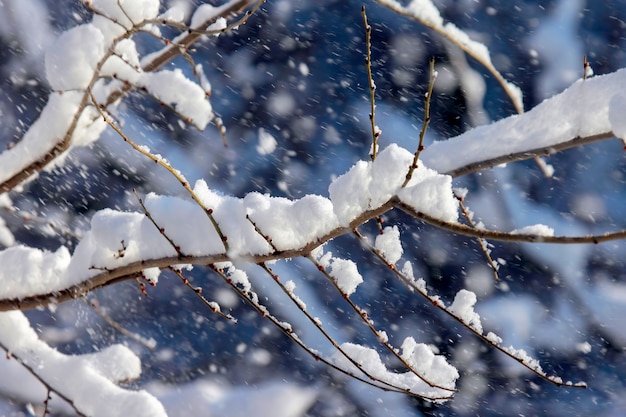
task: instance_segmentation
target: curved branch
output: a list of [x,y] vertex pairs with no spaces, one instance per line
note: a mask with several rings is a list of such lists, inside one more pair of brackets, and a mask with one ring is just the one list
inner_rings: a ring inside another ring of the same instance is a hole
[[442,173],[453,177],[454,178],[491,168],[504,164],[530,159],[540,156],[546,156],[569,149],[609,139],[616,138],[615,134],[608,130],[607,132],[599,133],[584,137],[578,136],[567,141],[548,146],[541,147],[520,152],[503,155],[466,164],[447,171]]
[[184,255],[142,260],[113,269],[107,269],[79,283],[57,291],[20,298],[0,299],[0,311],[18,310],[26,310],[58,303],[81,297],[98,288],[135,278],[142,270],[155,267],[163,269],[176,264],[210,265],[221,262],[243,261],[257,264],[276,260],[293,258],[306,255],[319,246],[339,236],[352,233],[353,229],[395,208],[400,209],[415,218],[450,232],[467,236],[500,241],[563,244],[593,244],[626,238],[626,230],[597,235],[579,236],[547,236],[535,234],[518,234],[482,229],[476,229],[461,224],[447,222],[416,210],[395,196],[377,208],[363,212],[346,227],[337,227],[300,248],[270,252],[265,254],[245,256],[240,259],[234,259],[225,253],[200,256],[192,256]]
[[557,236],[526,233],[515,233],[475,228],[458,223],[453,223],[438,219],[425,213],[416,210],[396,197],[390,200],[393,206],[398,208],[414,218],[421,220],[436,227],[453,233],[470,237],[508,242],[515,242],[559,244],[595,244],[622,239],[626,239],[626,229],[596,235],[574,236]]

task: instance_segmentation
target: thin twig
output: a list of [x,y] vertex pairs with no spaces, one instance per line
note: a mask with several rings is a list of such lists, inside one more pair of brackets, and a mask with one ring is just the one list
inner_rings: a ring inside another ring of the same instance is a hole
[[425,149],[424,142],[426,132],[431,120],[430,111],[432,97],[434,85],[437,76],[437,72],[435,70],[435,59],[431,57],[429,69],[429,83],[427,92],[425,98],[425,102],[424,119],[421,130],[420,129],[419,142],[416,150],[414,153],[414,157],[402,185],[403,188],[407,186],[412,177],[414,170],[418,168],[418,163],[421,152]]
[[182,173],[171,166],[165,159],[150,152],[147,147],[138,145],[127,136],[107,115],[104,110],[102,105],[99,105],[90,90],[90,96],[94,104],[107,124],[112,127],[119,136],[135,150],[165,168],[169,173],[175,177],[192,198],[203,210],[208,217],[219,237],[227,253],[229,248],[226,236],[223,233],[217,221],[213,215],[213,209],[206,206],[199,196],[195,193]]
[[80,417],[88,417],[81,412],[70,398],[65,395],[61,392],[52,387],[52,385],[42,378],[39,374],[35,372],[34,368],[26,361],[9,350],[5,345],[0,342],[0,349],[5,350],[7,358],[13,358],[31,374],[35,378],[49,391],[47,392],[53,392],[62,399],[69,404]]
[[370,109],[369,118],[371,126],[372,136],[372,151],[370,155],[372,162],[376,159],[379,145],[378,144],[378,140],[381,134],[381,132],[375,122],[375,99],[376,85],[374,81],[372,71],[371,48],[371,39],[372,27],[368,23],[365,5],[363,5],[361,9],[366,38],[366,56],[365,63],[367,71],[369,89],[370,93]]
[[586,384],[582,382],[575,383],[571,382],[564,382],[558,377],[548,375],[540,368],[528,362],[526,358],[517,354],[510,348],[506,348],[495,342],[492,333],[485,335],[446,306],[438,296],[430,296],[423,286],[417,284],[413,277],[409,277],[399,270],[385,259],[380,252],[370,245],[357,230],[355,234],[373,255],[398,277],[410,290],[418,293],[431,304],[448,315],[487,344],[503,353],[516,361],[541,378],[557,386],[561,386],[577,388],[586,388]]
[[93,311],[112,327],[121,334],[152,350],[156,348],[156,342],[153,338],[147,339],[140,335],[130,331],[123,327],[101,308],[99,302],[94,299],[89,300],[85,298],[85,302],[93,309]]
[[239,321],[230,314],[222,312],[220,307],[218,303],[210,301],[203,296],[201,287],[194,287],[187,278],[183,275],[181,270],[170,266],[169,270],[176,274],[184,285],[191,290],[202,303],[214,313],[236,324]]
[[342,296],[342,297],[357,314],[362,321],[374,335],[377,339],[395,358],[399,360],[406,369],[428,385],[432,387],[451,392],[457,392],[456,389],[443,386],[430,380],[421,374],[408,363],[388,341],[382,338],[380,333],[374,326],[371,320],[365,311],[356,305],[344,291],[340,287],[337,283],[337,280],[328,272],[324,266],[320,264],[317,260],[310,255],[306,256],[327,279]]
[[[476,238],[477,241],[493,273],[495,281],[499,281],[499,275],[498,271],[499,267],[499,264],[495,262],[491,256],[490,251],[488,247],[488,243],[485,239],[481,238]],[[457,198],[461,212],[466,220],[472,228],[477,228],[468,209],[464,205],[462,197],[455,194],[456,199]]]

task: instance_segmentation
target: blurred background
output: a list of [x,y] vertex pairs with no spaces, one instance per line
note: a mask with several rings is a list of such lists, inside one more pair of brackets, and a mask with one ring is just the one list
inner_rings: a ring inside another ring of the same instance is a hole
[[[91,352],[116,342],[126,344],[142,357],[143,376],[128,386],[147,389],[159,396],[172,416],[448,416],[623,416],[626,412],[626,286],[624,241],[578,246],[523,245],[493,242],[492,257],[504,260],[496,283],[476,241],[437,230],[397,213],[388,214],[384,223],[401,228],[406,260],[412,261],[416,277],[424,277],[431,291],[450,301],[461,287],[476,292],[484,327],[539,359],[548,373],[589,384],[588,390],[556,388],[476,339],[469,332],[407,290],[350,236],[339,238],[327,247],[337,255],[356,260],[365,279],[353,297],[390,336],[397,346],[407,335],[436,347],[460,370],[459,394],[441,406],[394,394],[388,394],[350,380],[315,361],[262,318],[209,271],[198,267],[187,276],[240,321],[235,325],[209,312],[175,276],[165,276],[144,297],[132,281],[94,292],[89,298],[125,329],[157,342],[154,350],[116,331],[83,300],[28,314],[44,340],[66,353]],[[372,32],[372,67],[377,88],[376,121],[382,130],[381,146],[395,142],[413,151],[422,125],[429,58],[435,57],[438,74],[426,144],[456,136],[471,128],[512,115],[516,111],[497,83],[475,62],[429,30],[371,1],[335,0],[270,0],[239,30],[199,42],[193,55],[212,83],[212,105],[227,126],[227,148],[214,126],[200,133],[140,93],[133,93],[119,109],[126,134],[166,158],[192,181],[203,177],[214,190],[241,197],[252,190],[295,199],[311,193],[327,196],[329,183],[359,160],[368,160],[371,140],[362,4],[366,5]],[[585,54],[598,76],[625,67],[626,3],[620,1],[548,0],[542,1],[434,0],[445,20],[452,22],[489,48],[495,65],[507,79],[522,89],[527,110],[581,78]],[[557,234],[586,234],[626,228],[625,160],[622,142],[611,140],[550,156],[546,161],[555,171],[548,179],[534,161],[519,162],[455,180],[455,185],[469,189],[467,205],[486,226],[506,230],[540,222],[553,226]],[[140,210],[131,190],[184,195],[175,179],[134,152],[110,130],[93,146],[72,152],[67,163],[10,196],[15,209],[3,209],[0,215],[19,243],[54,250],[63,244],[73,249],[95,211],[105,208]],[[60,32],[90,19],[90,11],[74,0],[5,0],[0,3],[0,146],[6,147],[20,138],[45,104],[49,90],[43,68],[44,51]],[[373,342],[367,330],[348,310],[346,304],[308,263],[294,260],[273,265],[282,280],[295,280],[298,294],[341,341]],[[275,315],[299,327],[303,319],[261,270],[249,269],[253,283]],[[0,392],[0,416],[29,415],[22,400]],[[300,336],[321,352],[333,352],[310,328]],[[189,0],[165,1],[163,6],[192,11],[198,2]],[[139,42],[143,53],[159,48],[159,41],[146,36]],[[259,145],[265,133],[278,142],[274,150]],[[180,58],[171,64],[192,75],[187,62]],[[374,236],[376,227],[365,226],[364,233]]]

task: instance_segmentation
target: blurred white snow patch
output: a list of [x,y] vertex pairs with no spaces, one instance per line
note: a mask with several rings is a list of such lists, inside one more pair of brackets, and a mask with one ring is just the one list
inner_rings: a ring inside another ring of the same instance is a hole
[[597,321],[602,324],[602,328],[603,332],[607,333],[612,342],[622,346],[626,345],[626,284],[612,281],[615,279],[608,276],[599,279],[596,285],[587,289],[584,294],[586,304]]
[[296,104],[295,100],[292,94],[285,90],[281,90],[271,95],[267,101],[267,110],[271,113],[279,117],[285,117],[289,116],[293,114],[295,110]]
[[[219,12],[219,8],[208,4],[203,4],[198,6],[193,15],[191,19],[190,27],[195,28],[202,27],[205,23],[215,19]],[[212,31],[219,31],[227,27],[227,21],[222,17],[220,17],[215,20],[215,22],[208,26],[205,30]],[[219,36],[218,32],[215,36]]]
[[43,68],[42,56],[48,49],[54,38],[53,29],[49,22],[50,13],[45,3],[37,0],[21,0],[3,4],[4,10],[0,15],[0,37],[17,41],[21,54],[12,56],[10,60],[5,60],[4,64],[10,67],[5,69],[5,74],[11,74],[13,81],[18,73],[17,69],[26,69],[31,74],[41,75]]
[[449,310],[455,314],[467,325],[481,334],[483,333],[483,329],[480,317],[474,310],[474,305],[476,304],[477,298],[473,292],[463,289],[457,293],[453,302],[449,308]]
[[334,126],[327,125],[323,126],[322,125],[323,135],[323,140],[328,143],[334,145],[341,144],[342,140],[340,135],[336,128]]
[[[443,20],[437,7],[433,4],[431,0],[412,0],[406,8],[406,10],[412,14],[420,19],[432,24],[435,26],[443,26]],[[392,1],[388,1],[388,3],[395,3],[399,5],[400,4],[393,0]]]
[[123,25],[130,28],[130,24],[129,17],[133,23],[138,23],[146,19],[152,19],[157,17],[160,5],[160,0],[91,0],[93,8],[99,11],[110,20],[117,25]]
[[197,380],[185,385],[168,386],[160,383],[152,383],[149,390],[157,396],[165,407],[169,417],[187,417],[192,416],[215,417],[298,417],[305,416],[308,409],[313,405],[317,398],[317,393],[315,389],[277,381],[269,381],[256,386],[231,386],[226,383],[204,380]]
[[581,220],[588,221],[593,223],[607,218],[608,211],[604,197],[598,194],[590,192],[576,193],[570,197],[570,208],[571,213]]
[[626,94],[622,93],[616,93],[611,99],[609,103],[609,121],[613,134],[617,137],[626,140]]
[[492,294],[495,289],[493,271],[485,264],[481,263],[477,263],[468,266],[464,280],[464,286],[467,290],[478,294],[484,297]]
[[311,73],[307,64],[303,62],[302,62],[298,65],[298,69],[301,75],[303,76],[307,76]]
[[576,348],[577,350],[582,353],[590,353],[592,350],[592,346],[587,342],[577,343]]
[[400,238],[400,233],[397,226],[389,227],[390,226],[384,228],[383,232],[376,237],[375,243],[375,247],[381,254],[385,260],[391,264],[395,264],[401,257],[403,253],[403,250]]
[[527,226],[517,229],[511,231],[510,234],[528,234],[542,236],[554,236],[554,230],[550,227],[546,225],[542,224],[531,225]]
[[73,28],[62,33],[56,41],[51,45],[46,54],[45,62],[46,74],[48,81],[53,89],[58,91],[83,89],[87,87],[93,76],[98,61],[103,57],[105,50],[105,41],[102,32],[91,24],[85,24]]
[[536,89],[536,93],[539,98],[549,97],[560,91],[582,76],[582,60],[584,53],[583,44],[578,34],[583,8],[586,2],[582,0],[560,0],[546,18],[542,19],[539,26],[525,41],[529,48],[535,49],[540,55],[542,67]]
[[258,133],[259,138],[259,142],[256,148],[257,152],[261,155],[267,155],[272,153],[276,150],[277,143],[276,139],[269,133],[262,128],[259,128]]

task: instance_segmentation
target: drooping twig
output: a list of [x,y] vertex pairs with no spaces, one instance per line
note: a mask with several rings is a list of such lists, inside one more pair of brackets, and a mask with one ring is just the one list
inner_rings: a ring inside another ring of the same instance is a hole
[[127,136],[107,115],[102,105],[99,105],[90,91],[90,96],[94,105],[98,110],[107,124],[113,128],[118,135],[136,151],[150,159],[165,168],[171,175],[175,177],[192,198],[203,210],[209,219],[220,238],[226,252],[228,252],[229,247],[226,236],[223,233],[217,221],[213,215],[213,209],[206,206],[199,196],[194,192],[189,183],[182,173],[174,168],[163,158],[150,152],[147,147],[138,145]]
[[[340,367],[324,357],[318,352],[307,345],[296,335],[290,323],[280,321],[276,316],[272,315],[267,307],[259,303],[257,295],[251,291],[246,291],[234,284],[222,270],[212,264],[208,266],[219,276],[243,299],[250,305],[264,318],[268,320],[278,329],[293,342],[301,348],[317,361],[341,373],[366,384],[380,389],[384,391],[404,393],[411,395],[412,393],[400,388],[392,388],[388,386],[379,384],[369,379],[360,376]],[[444,399],[442,398],[430,398],[433,400]]]
[[508,348],[501,345],[501,339],[491,332],[486,335],[481,331],[461,317],[449,307],[446,307],[439,297],[429,295],[424,285],[418,284],[414,278],[408,276],[398,269],[384,258],[381,253],[369,244],[358,231],[355,230],[355,234],[365,246],[377,259],[388,267],[395,275],[403,283],[411,290],[419,294],[431,304],[448,315],[487,344],[503,353],[523,366],[541,378],[557,386],[562,386],[576,388],[586,388],[586,383],[582,382],[575,383],[571,382],[563,382],[560,377],[549,375],[543,371],[536,360],[532,359],[522,352],[518,351],[511,347]]
[[156,348],[156,342],[153,338],[147,339],[140,335],[130,331],[121,325],[102,309],[98,301],[95,299],[88,300],[85,298],[85,302],[92,308],[94,312],[104,320],[113,328],[121,334],[148,348],[148,349],[153,350]]
[[176,274],[184,285],[191,290],[202,303],[214,313],[236,324],[238,320],[230,314],[222,312],[220,307],[217,302],[210,301],[203,296],[202,292],[202,288],[193,286],[187,278],[183,275],[181,270],[177,268],[170,266],[169,270]]
[[357,314],[357,315],[385,348],[410,372],[416,376],[425,383],[431,387],[437,388],[445,391],[456,392],[457,390],[452,388],[446,387],[436,383],[430,380],[408,363],[388,341],[385,335],[374,327],[373,323],[365,311],[354,303],[350,298],[340,287],[337,283],[337,280],[328,272],[324,266],[319,263],[316,259],[310,255],[306,256],[327,279],[342,296],[343,298]]
[[[495,281],[499,281],[499,264],[495,262],[491,256],[490,250],[488,246],[488,242],[482,238],[476,238],[477,241],[487,261],[489,266],[493,273]],[[471,214],[465,206],[463,201],[463,197],[455,194],[456,199],[457,198],[461,212],[468,223],[472,228],[478,228],[474,222]]]

